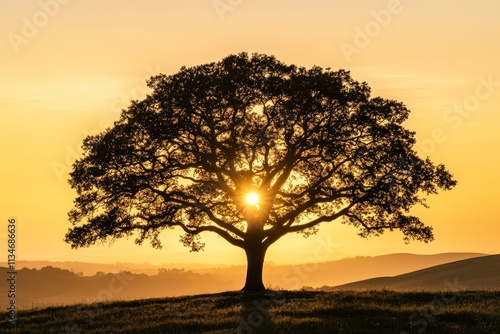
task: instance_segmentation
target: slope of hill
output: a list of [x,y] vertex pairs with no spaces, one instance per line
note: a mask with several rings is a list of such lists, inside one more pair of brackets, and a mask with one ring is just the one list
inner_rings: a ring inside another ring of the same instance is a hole
[[391,277],[382,277],[364,280],[332,287],[324,287],[320,290],[355,289],[376,289],[413,290],[452,290],[475,289],[500,289],[500,255],[490,255],[476,258],[473,258],[435,266],[425,269]]
[[264,272],[276,277],[272,281],[276,282],[275,284],[285,289],[297,289],[307,286],[319,287],[324,285],[328,282],[326,285],[335,285],[347,283],[359,280],[384,276],[393,276],[418,270],[441,264],[485,255],[486,254],[468,253],[449,253],[430,255],[408,254],[402,253],[368,257],[359,257],[350,258],[324,263],[319,263],[315,266],[307,265],[271,267]]

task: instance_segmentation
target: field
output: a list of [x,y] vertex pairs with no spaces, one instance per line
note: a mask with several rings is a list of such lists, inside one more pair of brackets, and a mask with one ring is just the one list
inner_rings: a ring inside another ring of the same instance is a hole
[[309,292],[305,291],[270,291],[258,294],[246,294],[239,292],[169,298],[87,304],[18,311],[17,324],[14,328],[9,324],[6,311],[1,313],[0,328],[1,333],[196,333],[386,333],[477,333],[500,334],[500,291],[397,292],[387,290],[367,291]]

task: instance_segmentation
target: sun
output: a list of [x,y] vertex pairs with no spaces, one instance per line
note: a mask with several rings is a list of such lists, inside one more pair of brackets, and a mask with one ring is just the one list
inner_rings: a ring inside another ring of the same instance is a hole
[[256,193],[254,192],[250,192],[252,193],[247,194],[245,198],[246,203],[253,206],[257,205],[259,202],[259,195]]

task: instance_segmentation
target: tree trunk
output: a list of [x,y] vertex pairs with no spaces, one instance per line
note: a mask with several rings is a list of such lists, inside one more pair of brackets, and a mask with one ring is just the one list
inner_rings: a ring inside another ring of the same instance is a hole
[[245,251],[247,259],[247,268],[246,281],[242,291],[264,291],[265,289],[262,278],[264,261],[266,249],[261,245],[254,247],[246,247]]

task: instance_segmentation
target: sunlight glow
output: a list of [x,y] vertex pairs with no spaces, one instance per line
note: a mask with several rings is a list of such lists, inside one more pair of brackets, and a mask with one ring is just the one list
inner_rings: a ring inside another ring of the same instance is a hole
[[250,193],[246,195],[245,200],[247,204],[255,206],[256,205],[259,203],[259,195],[257,193],[253,192]]

